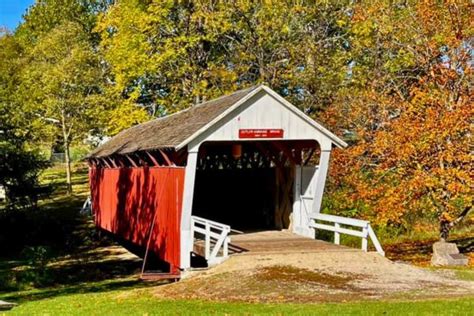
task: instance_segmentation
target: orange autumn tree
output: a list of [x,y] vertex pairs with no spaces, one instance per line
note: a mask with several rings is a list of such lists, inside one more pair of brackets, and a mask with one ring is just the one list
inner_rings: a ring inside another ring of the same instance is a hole
[[413,227],[418,218],[439,219],[441,238],[446,239],[450,228],[463,219],[472,209],[473,195],[472,133],[473,97],[470,85],[473,81],[473,35],[471,7],[465,2],[406,1],[400,2],[376,1],[369,4],[361,3],[354,8],[352,24],[351,50],[353,58],[347,89],[340,94],[338,101],[323,114],[324,120],[345,133],[351,140],[351,147],[334,155],[333,179],[340,179],[330,184],[327,206],[346,214],[364,216],[383,226],[399,227],[406,230]]

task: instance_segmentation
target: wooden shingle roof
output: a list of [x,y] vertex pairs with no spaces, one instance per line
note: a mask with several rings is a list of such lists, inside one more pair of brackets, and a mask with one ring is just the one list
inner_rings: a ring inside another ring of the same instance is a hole
[[189,108],[171,115],[149,121],[145,123],[134,126],[121,132],[104,144],[97,148],[88,155],[88,158],[101,157],[109,156],[115,154],[125,154],[139,151],[152,150],[162,148],[175,148],[229,108],[253,92],[253,91],[259,87],[255,86],[247,89],[240,90],[229,95],[218,98]]

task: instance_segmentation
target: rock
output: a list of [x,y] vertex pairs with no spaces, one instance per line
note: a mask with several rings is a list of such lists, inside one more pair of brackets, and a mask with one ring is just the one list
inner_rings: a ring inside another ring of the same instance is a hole
[[433,253],[436,254],[444,255],[445,254],[457,254],[460,252],[459,251],[456,244],[454,243],[450,243],[443,241],[438,241],[440,242],[435,242],[433,245]]
[[3,310],[9,310],[16,306],[18,304],[12,303],[11,303],[0,300],[0,311]]
[[468,265],[468,258],[460,253],[455,243],[449,243],[442,241],[440,241],[433,244],[433,253],[431,263],[434,266],[461,266]]

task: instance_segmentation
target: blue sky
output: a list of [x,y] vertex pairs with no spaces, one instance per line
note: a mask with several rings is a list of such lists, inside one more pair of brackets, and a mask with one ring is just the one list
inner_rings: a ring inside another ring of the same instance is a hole
[[21,20],[23,14],[29,6],[35,2],[35,0],[0,0],[0,26],[6,26],[9,30],[13,30],[17,27]]

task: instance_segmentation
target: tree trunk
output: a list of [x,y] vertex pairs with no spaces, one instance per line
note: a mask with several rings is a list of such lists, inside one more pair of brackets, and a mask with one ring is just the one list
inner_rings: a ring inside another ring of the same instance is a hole
[[451,228],[453,227],[462,221],[472,209],[472,204],[468,206],[459,214],[459,216],[455,219],[453,220],[449,220],[447,213],[442,213],[439,218],[440,226],[440,239],[441,241],[445,241],[448,239]]
[[64,151],[65,155],[66,171],[66,186],[67,194],[71,194],[72,192],[71,172],[71,163],[70,156],[69,141],[68,139],[64,139]]
[[440,241],[445,241],[448,239],[450,231],[451,226],[449,221],[443,218],[440,218],[439,224],[441,225],[439,226],[440,232]]
[[67,128],[66,123],[64,111],[62,111],[61,114],[61,118],[63,137],[63,141],[65,157],[66,169],[66,190],[68,195],[72,193],[71,171],[70,149],[70,133]]

